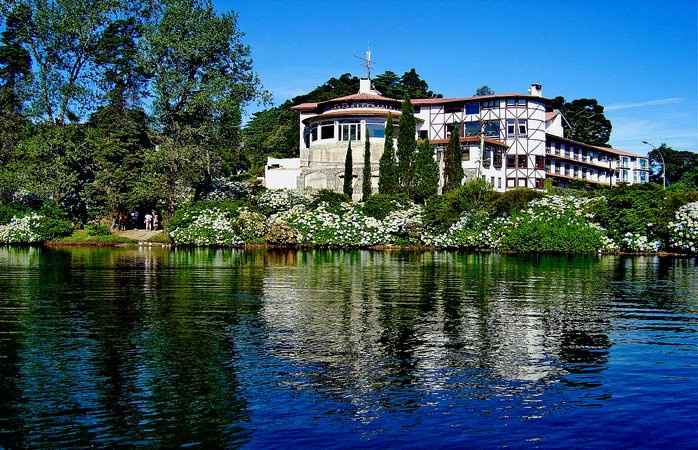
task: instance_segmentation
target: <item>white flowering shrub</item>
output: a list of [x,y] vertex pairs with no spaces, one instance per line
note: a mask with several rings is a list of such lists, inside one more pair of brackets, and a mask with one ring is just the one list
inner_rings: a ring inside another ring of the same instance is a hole
[[238,233],[233,223],[233,219],[228,211],[225,211],[218,208],[210,208],[202,210],[190,210],[182,212],[178,222],[182,225],[176,225],[170,228],[169,233],[173,242],[179,245],[212,246],[235,246],[243,244],[243,239]]
[[422,239],[426,244],[446,248],[463,248],[494,249],[498,248],[502,234],[510,220],[503,218],[491,219],[486,213],[480,212],[472,213],[468,212],[464,212],[459,221],[452,225],[445,233],[439,234],[434,234],[427,231],[422,235]]
[[621,244],[623,248],[632,252],[649,253],[658,251],[661,247],[661,241],[657,240],[651,240],[646,236],[638,233],[628,232],[623,236]]
[[675,214],[674,220],[669,223],[670,239],[671,245],[676,248],[685,251],[693,253],[698,253],[698,202],[693,202],[685,205],[678,209]]
[[0,244],[24,244],[40,242],[46,238],[40,232],[41,227],[44,217],[36,213],[32,213],[23,217],[13,217],[9,223],[0,226]]
[[397,210],[390,213],[381,221],[381,227],[386,236],[390,243],[415,244],[421,243],[421,237],[424,227],[422,215],[423,211],[421,206],[417,205],[412,205],[406,209]]
[[301,205],[306,206],[312,201],[312,195],[294,190],[282,189],[278,190],[267,190],[261,193],[256,199],[256,206],[258,211],[266,215],[270,215],[284,211],[289,210],[295,206]]
[[388,233],[384,228],[382,222],[374,218],[365,216],[359,208],[354,208],[349,204],[340,205],[341,215],[327,210],[327,205],[321,203],[315,210],[302,210],[297,213],[288,215],[287,221],[298,233],[298,239],[299,243],[307,245],[334,246],[370,246],[388,242]]
[[235,181],[222,177],[212,180],[212,190],[207,195],[206,200],[211,201],[236,200],[245,198],[251,195],[252,191],[252,187],[249,182],[241,181]]

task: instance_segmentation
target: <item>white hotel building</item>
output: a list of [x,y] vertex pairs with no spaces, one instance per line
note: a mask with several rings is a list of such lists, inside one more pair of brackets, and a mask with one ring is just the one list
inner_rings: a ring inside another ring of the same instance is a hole
[[[649,180],[648,158],[627,151],[590,145],[564,138],[562,113],[551,108],[551,101],[543,96],[541,84],[531,84],[527,94],[509,93],[474,97],[413,99],[418,139],[428,139],[435,147],[435,157],[443,169],[443,154],[453,129],[458,127],[463,153],[463,167],[466,179],[480,177],[490,183],[498,191],[523,187],[542,189],[546,178],[551,178],[556,185],[565,185],[575,180],[602,185],[645,183]],[[270,188],[327,189],[342,191],[344,164],[348,142],[352,140],[354,188],[356,200],[361,194],[364,142],[367,133],[371,146],[372,182],[375,193],[378,183],[378,164],[383,150],[385,121],[389,111],[393,116],[396,137],[402,100],[385,97],[373,89],[369,79],[361,79],[359,93],[318,103],[303,103],[292,108],[300,113],[300,156],[292,159],[269,159],[266,169],[265,184]]]

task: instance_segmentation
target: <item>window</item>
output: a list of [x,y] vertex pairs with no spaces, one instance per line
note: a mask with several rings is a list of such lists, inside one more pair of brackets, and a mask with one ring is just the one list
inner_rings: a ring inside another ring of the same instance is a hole
[[507,136],[513,137],[515,135],[516,123],[515,119],[507,119]]
[[506,162],[506,167],[512,169],[516,167],[516,156],[514,155],[507,155]]
[[500,188],[502,187],[502,179],[503,178],[499,177],[497,179],[497,187]]
[[521,136],[527,136],[527,120],[523,119],[519,119],[521,120],[518,120],[518,135]]
[[465,114],[479,114],[480,110],[480,104],[478,103],[469,103],[465,105]]
[[485,169],[489,169],[491,165],[492,159],[491,155],[492,151],[489,149],[485,149],[484,152],[482,164]]
[[561,144],[558,142],[556,142],[555,145],[555,153],[556,155],[560,155]]
[[495,185],[495,178],[493,175],[491,178],[490,184],[493,186]]
[[445,113],[453,113],[460,112],[464,109],[462,104],[457,104],[449,103],[451,104],[446,104],[444,108]]
[[419,106],[413,106],[413,110],[414,114],[419,114],[421,111],[421,107]]
[[647,160],[645,159],[640,159],[640,168],[643,169],[647,169]]
[[464,135],[467,136],[479,135],[480,133],[480,122],[478,121],[471,121],[467,122],[464,122],[463,129],[464,127]]
[[316,141],[318,137],[317,126],[316,124],[315,124],[311,126],[310,134],[311,138],[311,141]]
[[564,167],[564,174],[565,176],[569,176],[570,170],[570,166],[569,164],[565,164]]
[[494,159],[494,166],[497,170],[502,168],[502,150],[499,148],[495,148],[493,152],[494,156],[493,161]]
[[528,157],[525,155],[519,155],[518,160],[519,165],[519,169],[526,169],[528,166]]
[[428,130],[420,130],[419,133],[419,139],[428,139]]
[[464,147],[466,148],[462,148],[462,160],[465,161],[469,161],[470,159],[470,148],[468,147]]
[[575,178],[578,177],[578,168],[579,170],[578,166],[573,166],[573,175]]
[[570,157],[570,147],[569,145],[565,145],[564,154],[565,157],[568,158]]
[[457,123],[449,123],[451,124],[446,124],[446,138],[449,138],[451,135],[454,129],[460,125]]
[[507,178],[507,187],[516,187],[516,178]]
[[485,101],[480,103],[481,110],[482,109],[489,109],[494,108],[498,106],[498,101],[496,100],[488,100],[490,101]]
[[372,119],[374,120],[367,120],[366,126],[366,130],[369,137],[381,138],[385,138],[385,122],[382,120],[378,120]]
[[321,126],[320,127],[320,139],[334,139],[334,132],[335,128],[334,123],[333,121],[329,121],[325,122],[322,122]]
[[535,181],[535,185],[536,189],[543,189],[544,187],[544,179],[542,178],[536,178]]
[[506,105],[509,106],[516,106],[516,99],[514,98],[507,98],[506,101]]
[[484,125],[485,131],[485,135],[489,137],[499,137],[500,135],[500,122],[496,120],[492,120],[494,121],[489,121],[485,122],[485,127]]
[[518,181],[518,186],[521,187],[527,187],[527,179],[525,178],[519,178]]
[[339,126],[340,136],[340,141],[361,140],[361,127],[358,121],[349,121],[345,122],[340,122]]
[[520,106],[526,106],[527,104],[527,100],[524,98],[521,98],[517,99],[517,105]]
[[536,169],[540,170],[544,170],[545,168],[545,158],[542,156],[535,156],[535,159]]

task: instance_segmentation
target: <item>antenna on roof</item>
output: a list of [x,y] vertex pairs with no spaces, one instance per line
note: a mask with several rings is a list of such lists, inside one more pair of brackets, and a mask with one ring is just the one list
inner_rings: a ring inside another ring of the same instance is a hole
[[367,78],[370,79],[371,77],[371,71],[373,68],[373,63],[372,54],[371,50],[369,46],[363,56],[354,55],[354,56],[362,61],[362,65],[366,70],[367,74]]

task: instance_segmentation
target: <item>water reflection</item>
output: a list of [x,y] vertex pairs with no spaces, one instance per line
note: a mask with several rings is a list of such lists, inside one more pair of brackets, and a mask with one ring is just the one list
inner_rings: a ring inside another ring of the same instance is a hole
[[[686,386],[696,381],[698,272],[695,259],[514,257],[487,254],[344,252],[165,250],[141,246],[139,249],[0,249],[0,447],[99,446],[134,445],[169,447],[180,445],[274,447],[328,444],[327,433],[333,433],[336,445],[410,445],[418,435],[446,446],[495,442],[521,446],[524,442],[552,442],[553,439],[580,440],[580,430],[568,423],[599,424],[599,408],[647,418],[657,406],[673,411],[674,427],[662,437],[687,441],[676,421],[696,419],[686,405],[671,402],[674,395],[695,396]],[[663,381],[661,400],[632,397],[636,391],[651,392]],[[632,397],[633,404],[617,403],[618,398]],[[621,429],[615,429],[616,437],[628,441]]]

